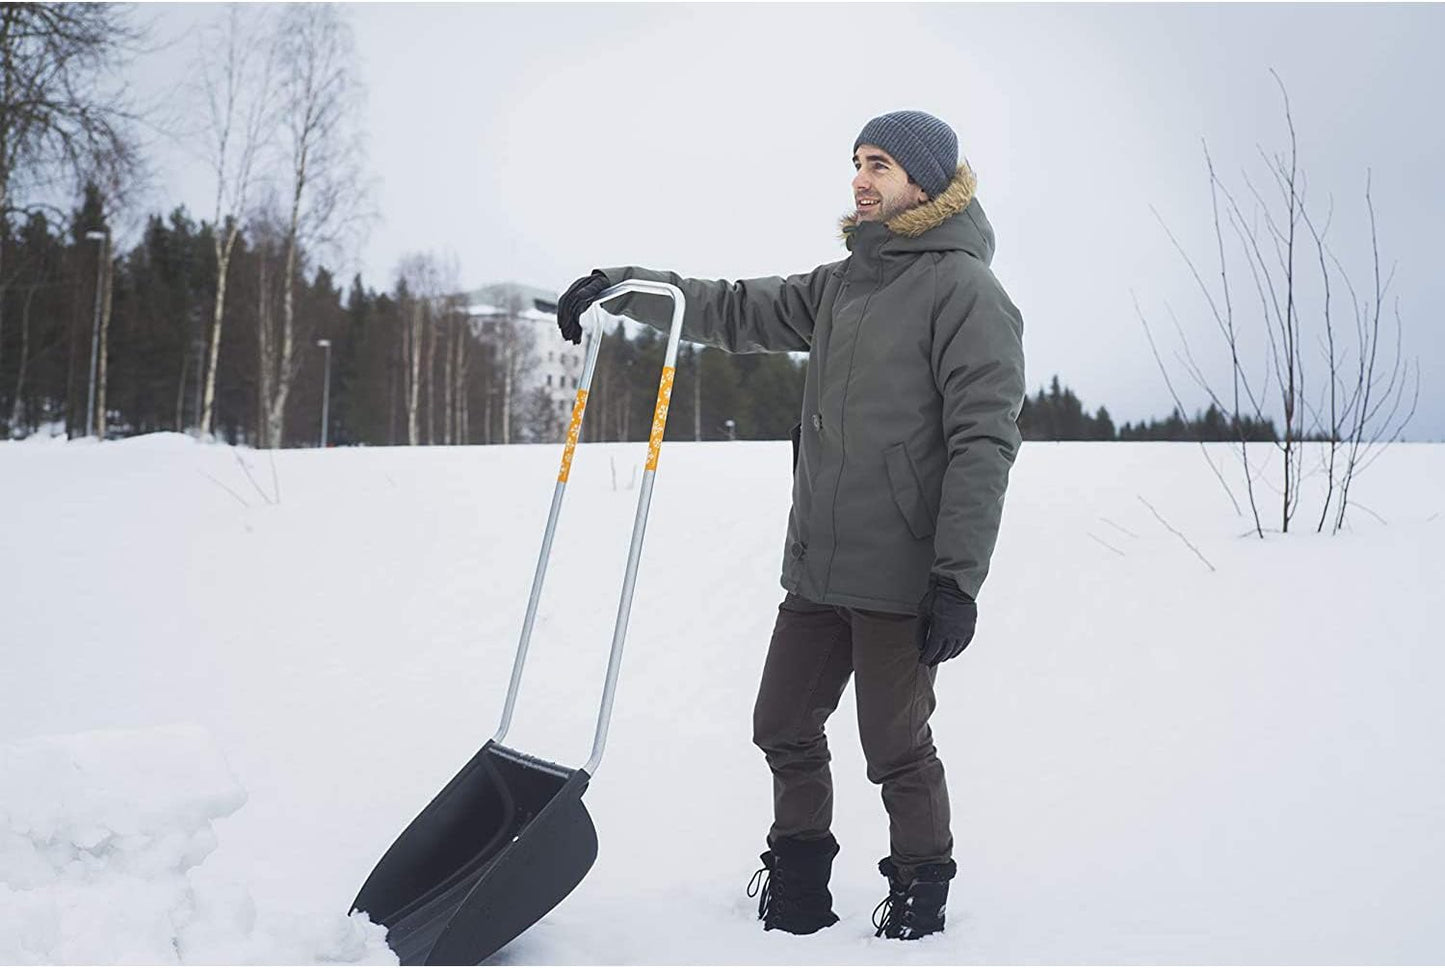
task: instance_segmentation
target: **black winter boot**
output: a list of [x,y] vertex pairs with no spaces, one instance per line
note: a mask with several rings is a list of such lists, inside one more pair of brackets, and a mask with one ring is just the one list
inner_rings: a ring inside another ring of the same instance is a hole
[[824,839],[808,840],[781,838],[770,842],[771,849],[760,855],[763,865],[754,875],[748,886],[748,897],[759,896],[758,918],[764,921],[764,930],[778,929],[793,934],[810,934],[837,922],[838,918],[832,910],[832,899],[828,886],[832,861],[840,849],[830,834]]
[[915,871],[911,881],[905,881],[890,857],[879,861],[879,872],[888,878],[890,893],[875,909],[873,922],[877,930],[876,936],[904,940],[913,940],[944,930],[948,883],[956,874],[956,864],[952,861],[940,864],[921,865]]

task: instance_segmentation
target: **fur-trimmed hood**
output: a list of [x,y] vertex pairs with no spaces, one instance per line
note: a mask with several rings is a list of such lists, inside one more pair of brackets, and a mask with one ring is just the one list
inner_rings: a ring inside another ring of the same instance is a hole
[[[988,264],[994,252],[994,232],[975,196],[977,178],[966,163],[961,162],[947,188],[936,197],[895,216],[882,225],[893,238],[891,249],[898,251],[934,251],[963,250]],[[852,251],[856,232],[871,231],[877,223],[861,222],[854,213],[841,218],[840,226],[845,244]]]

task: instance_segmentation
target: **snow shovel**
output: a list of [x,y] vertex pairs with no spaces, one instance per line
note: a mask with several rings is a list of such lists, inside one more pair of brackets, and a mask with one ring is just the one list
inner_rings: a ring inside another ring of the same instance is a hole
[[[475,965],[492,955],[555,907],[586,876],[597,856],[597,832],[581,799],[600,762],[606,740],[655,475],[670,400],[684,308],[683,293],[669,284],[635,281],[608,288],[587,312],[588,348],[498,731],[412,822],[379,861],[351,906],[388,928],[387,942],[403,964]],[[672,320],[592,751],[585,765],[576,769],[548,762],[503,745],[513,714],[553,540],[601,340],[601,302],[631,292],[671,297],[673,304]]]

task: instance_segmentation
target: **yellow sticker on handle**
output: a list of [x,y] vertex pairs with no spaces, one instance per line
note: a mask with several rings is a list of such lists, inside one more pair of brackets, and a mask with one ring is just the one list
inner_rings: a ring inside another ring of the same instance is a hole
[[567,482],[574,452],[579,436],[588,393],[587,389],[579,389],[570,420],[558,481],[563,484]]
[[649,451],[646,466],[646,471],[655,471],[663,438],[673,384],[675,368],[671,366],[665,366],[662,371],[657,400],[649,441]]

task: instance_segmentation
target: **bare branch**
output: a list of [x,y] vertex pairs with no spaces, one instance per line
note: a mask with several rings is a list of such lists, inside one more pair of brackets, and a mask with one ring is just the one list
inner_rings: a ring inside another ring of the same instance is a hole
[[258,495],[262,498],[263,502],[269,505],[279,503],[275,500],[263,490],[253,475],[250,467],[242,457],[238,450],[232,448],[233,455],[236,461],[240,466],[244,474]]
[[1218,571],[1211,563],[1188,538],[1166,521],[1152,505],[1141,495],[1136,495],[1139,501],[1145,505],[1159,522],[1168,530],[1180,539],[1205,565],[1212,572]]
[[[1130,293],[1133,297],[1136,313],[1144,329],[1150,346],[1170,394],[1177,408],[1182,415],[1186,412],[1160,356],[1147,320],[1139,306],[1136,294]],[[1242,514],[1239,504],[1227,482],[1212,460],[1202,440],[1199,443],[1206,460],[1232,504],[1237,515]]]
[[249,503],[232,489],[217,478],[207,472],[197,469],[198,473],[205,477],[221,488],[245,508],[250,508]]
[[1135,533],[1121,526],[1107,518],[1101,517],[1100,520],[1116,530],[1131,538],[1137,539],[1139,536]]
[[1119,556],[1126,557],[1126,554],[1122,551],[1090,532],[1086,532],[1087,536],[1110,551]]

